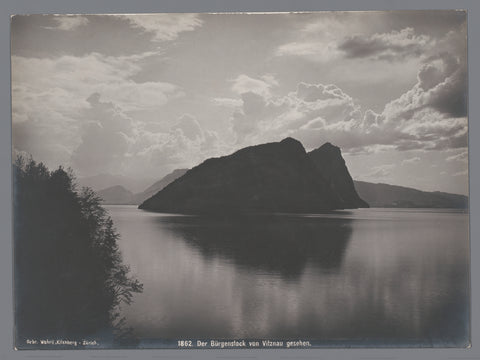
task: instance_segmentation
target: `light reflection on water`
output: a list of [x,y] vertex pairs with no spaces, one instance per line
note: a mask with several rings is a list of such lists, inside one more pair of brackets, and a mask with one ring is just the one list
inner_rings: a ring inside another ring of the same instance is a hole
[[407,209],[366,209],[335,212],[317,215],[258,215],[233,219],[159,214],[142,211],[132,206],[107,206],[121,236],[120,245],[126,263],[130,265],[132,272],[144,285],[144,292],[135,296],[133,304],[123,309],[123,314],[140,338],[307,338],[327,341],[348,340],[381,344],[463,346],[468,342],[468,215],[458,211]]

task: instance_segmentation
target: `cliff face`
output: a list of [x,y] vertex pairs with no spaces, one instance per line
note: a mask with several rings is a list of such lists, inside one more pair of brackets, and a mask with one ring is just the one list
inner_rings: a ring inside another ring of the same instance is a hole
[[309,158],[311,159],[319,171],[320,176],[321,176],[338,198],[343,208],[359,208],[370,207],[365,201],[361,199],[357,192],[352,178],[349,173],[339,147],[333,145],[327,142],[320,147],[308,153]]
[[[323,174],[323,169],[311,159],[299,141],[288,138],[279,142],[247,147],[227,156],[209,159],[188,171],[156,194],[141,204],[139,208],[153,211],[194,214],[200,213],[287,212],[307,213],[344,208],[358,207],[358,203],[348,203],[349,196],[338,196],[344,185],[332,192],[331,180],[341,175],[330,176]],[[334,164],[334,160],[325,163]]]

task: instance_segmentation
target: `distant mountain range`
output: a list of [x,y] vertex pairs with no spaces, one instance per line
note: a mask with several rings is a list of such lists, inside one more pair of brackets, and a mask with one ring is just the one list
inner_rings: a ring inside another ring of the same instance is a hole
[[142,192],[134,195],[134,204],[140,204],[146,200],[151,197],[175,180],[180,177],[184,175],[189,169],[177,169],[167,175],[160,180],[156,182],[152,185]]
[[134,198],[134,194],[121,185],[116,185],[101,190],[96,192],[98,196],[103,199],[103,203],[115,205],[120,204],[135,204]]
[[380,183],[376,184],[362,181],[354,181],[355,187],[361,197],[372,207],[414,208],[449,208],[468,209],[468,197],[463,195],[453,194],[438,191],[432,192],[428,192],[406,187],[391,185]]
[[141,204],[138,208],[152,211],[195,214],[204,213],[284,212],[295,213],[313,213],[327,210],[365,207],[369,206],[357,195],[339,148],[328,143],[308,154],[300,142],[290,137],[278,142],[247,147],[227,156],[208,159],[201,164],[191,169]]
[[176,169],[143,191],[135,194],[130,191],[123,186],[119,185],[111,186],[96,192],[103,200],[103,204],[110,204],[114,205],[119,204],[131,204],[138,205],[155,194],[169,184],[187,172],[189,169]]
[[93,175],[95,176],[84,177],[80,177],[76,180],[80,186],[90,187],[95,191],[99,191],[105,189],[114,185],[120,185],[126,190],[136,193],[142,192],[146,188],[156,180],[154,179],[136,179],[121,175],[103,174]]

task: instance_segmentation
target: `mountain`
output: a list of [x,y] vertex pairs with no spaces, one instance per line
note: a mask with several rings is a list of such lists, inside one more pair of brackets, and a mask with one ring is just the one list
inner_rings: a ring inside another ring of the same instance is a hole
[[102,203],[111,205],[118,204],[133,204],[138,205],[162,189],[167,185],[184,174],[189,169],[176,169],[152,185],[142,192],[136,193],[134,194],[123,186],[119,185],[111,186],[96,192],[103,199]]
[[111,187],[106,188],[97,192],[97,195],[103,199],[102,203],[107,204],[133,204],[133,198],[134,194],[120,185],[116,185]]
[[90,187],[95,191],[99,191],[105,189],[114,185],[120,185],[125,188],[135,193],[141,192],[155,180],[151,179],[136,179],[121,175],[103,174],[98,174],[98,175],[87,177],[81,177],[76,180],[80,186]]
[[[301,143],[293,138],[287,138],[279,142],[247,147],[227,156],[209,159],[188,171],[156,194],[142,203],[139,208],[153,211],[179,213],[218,213],[265,212],[291,212],[304,213],[346,208],[355,208],[359,206],[359,201],[350,202],[351,188],[348,195],[339,194],[349,181],[341,178],[340,170],[334,174],[324,174],[320,161],[312,161],[312,155],[307,154]],[[329,146],[319,152],[327,155],[318,155],[329,167],[325,170],[342,168],[335,163],[339,158],[325,159],[330,156]],[[345,184],[332,188],[333,179],[340,180]]]
[[335,146],[328,142],[318,148],[308,153],[308,155],[317,167],[330,188],[340,200],[344,208],[355,207],[367,207],[369,206],[358,194],[355,188],[353,180],[349,173],[339,147]]
[[468,209],[468,196],[439,192],[426,192],[411,188],[391,185],[380,183],[376,184],[362,181],[354,181],[354,183],[359,195],[369,203],[371,207],[388,207],[411,208],[451,208]]
[[189,169],[177,169],[172,172],[168,174],[160,180],[156,182],[145,190],[143,192],[135,194],[133,197],[132,203],[136,204],[140,204],[147,199],[154,195],[159,191],[178,178],[184,175]]

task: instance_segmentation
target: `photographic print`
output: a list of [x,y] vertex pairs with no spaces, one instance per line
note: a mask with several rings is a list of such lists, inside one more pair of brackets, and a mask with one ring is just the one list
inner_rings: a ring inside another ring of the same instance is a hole
[[470,348],[470,276],[467,83],[467,13],[459,10],[398,11],[265,13],[58,14],[14,15],[11,20],[14,313],[15,349],[225,349],[385,347]]

